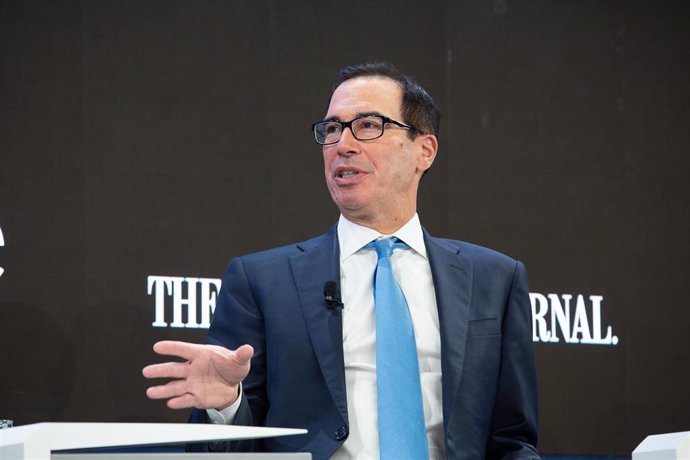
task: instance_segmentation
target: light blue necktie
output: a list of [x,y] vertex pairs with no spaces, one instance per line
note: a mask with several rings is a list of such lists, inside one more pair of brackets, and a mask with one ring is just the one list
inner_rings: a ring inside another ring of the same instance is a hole
[[377,250],[378,261],[374,278],[374,292],[376,323],[376,353],[379,439],[380,449],[381,460],[404,459],[428,459],[428,452],[419,371],[414,331],[406,300],[402,291],[394,278],[390,259],[394,248],[408,248],[406,244],[396,238],[386,238],[372,241],[366,246]]

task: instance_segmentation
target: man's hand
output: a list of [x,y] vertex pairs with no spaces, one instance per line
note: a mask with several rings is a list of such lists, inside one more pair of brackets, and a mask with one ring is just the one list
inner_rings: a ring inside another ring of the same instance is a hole
[[233,351],[214,345],[202,345],[176,341],[161,341],[154,344],[153,350],[160,355],[178,356],[187,362],[169,362],[150,365],[144,368],[142,372],[145,378],[168,378],[175,379],[164,385],[149,387],[146,395],[152,399],[168,399],[167,406],[172,409],[180,409],[194,407],[201,409],[216,409],[221,410],[231,405],[239,397],[239,384],[247,376],[254,351],[250,345],[244,345]]

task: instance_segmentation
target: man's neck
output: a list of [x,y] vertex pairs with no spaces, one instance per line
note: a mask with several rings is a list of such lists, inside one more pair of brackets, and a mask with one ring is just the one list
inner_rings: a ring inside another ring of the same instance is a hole
[[408,223],[415,215],[414,209],[410,215],[402,217],[396,217],[377,220],[362,218],[358,218],[355,216],[351,216],[344,214],[342,215],[351,222],[362,226],[370,228],[384,235],[391,235]]

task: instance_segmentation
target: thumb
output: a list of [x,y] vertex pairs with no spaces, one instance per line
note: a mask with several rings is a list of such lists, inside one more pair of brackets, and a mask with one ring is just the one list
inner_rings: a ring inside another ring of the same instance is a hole
[[254,351],[253,347],[249,345],[245,344],[235,350],[235,358],[239,365],[244,365],[248,364],[252,357],[253,357]]

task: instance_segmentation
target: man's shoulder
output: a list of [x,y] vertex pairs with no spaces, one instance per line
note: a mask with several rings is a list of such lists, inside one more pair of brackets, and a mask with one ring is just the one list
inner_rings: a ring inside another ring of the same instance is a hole
[[515,258],[493,249],[483,246],[465,241],[453,239],[429,236],[428,241],[432,244],[436,244],[447,250],[454,251],[460,258],[472,262],[475,266],[491,268],[501,268],[512,271],[518,262]]
[[[433,259],[435,255],[444,250],[450,251],[455,254],[450,263],[473,274],[475,280],[479,283],[487,283],[494,285],[502,279],[507,285],[519,274],[525,274],[525,268],[521,262],[503,253],[493,249],[464,241],[451,239],[429,237],[427,246],[433,270]],[[447,256],[441,255],[440,260],[448,260]],[[429,250],[432,245],[436,244],[437,248]],[[442,266],[437,266],[437,270]]]

